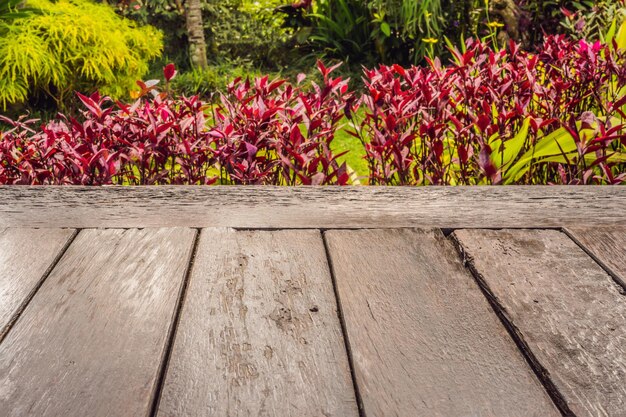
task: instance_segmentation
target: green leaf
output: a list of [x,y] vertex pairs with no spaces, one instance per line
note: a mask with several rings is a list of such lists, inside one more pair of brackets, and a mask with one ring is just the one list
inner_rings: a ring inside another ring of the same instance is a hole
[[617,19],[614,18],[609,28],[609,29],[604,36],[604,42],[608,44],[610,44],[614,38],[616,33],[617,27]]
[[534,147],[527,151],[503,176],[503,180],[506,185],[517,181],[529,170],[535,160],[552,156],[567,155],[576,150],[576,144],[571,134],[564,128],[559,129],[538,139]]
[[391,33],[391,29],[388,23],[383,21],[380,27],[381,32],[387,37],[390,37]]
[[616,41],[619,49],[626,49],[626,20],[620,27],[620,28],[615,38]]
[[527,141],[530,124],[530,118],[526,118],[523,123],[518,133],[512,138],[503,142],[497,135],[491,137],[489,143],[493,151],[490,156],[490,158],[496,167],[506,172],[507,168],[519,155]]
[[504,154],[504,158],[505,164],[509,164],[518,156],[525,144],[527,140],[530,124],[530,118],[526,118],[524,121],[520,130],[513,138],[505,143]]

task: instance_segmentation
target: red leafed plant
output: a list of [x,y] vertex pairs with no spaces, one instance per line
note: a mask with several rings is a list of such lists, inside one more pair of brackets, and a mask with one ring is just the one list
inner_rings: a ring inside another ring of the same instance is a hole
[[294,185],[299,184],[347,184],[349,180],[346,165],[337,163],[338,156],[331,149],[331,143],[344,115],[354,110],[354,94],[348,92],[348,80],[331,77],[332,69],[318,63],[324,82],[320,86],[312,82],[309,91],[301,87],[302,76],[295,87],[283,80],[270,81],[267,76],[251,81],[235,80],[207,119],[205,112],[210,106],[203,103],[196,97],[172,99],[168,97],[168,83],[177,73],[172,64],[165,67],[166,92],[158,92],[156,80],[137,83],[141,90],[135,94],[138,99],[132,104],[114,103],[107,97],[77,95],[85,109],[79,119],[62,116],[38,129],[36,120],[18,120],[0,119],[12,127],[0,137],[0,184],[71,184],[92,185],[115,184],[212,184],[219,178],[221,183]]
[[354,94],[348,91],[348,80],[332,77],[331,72],[337,67],[327,68],[319,61],[317,65],[325,80],[321,86],[311,82],[311,91],[305,91],[301,86],[304,76],[298,77],[298,84],[294,86],[281,79],[270,81],[267,76],[252,81],[237,79],[229,86],[227,95],[221,95],[221,102],[214,111],[214,124],[209,134],[216,139],[216,151],[223,182],[231,182],[236,184],[319,185],[337,184],[346,185],[350,179],[345,164],[339,164],[336,159],[343,154],[333,154],[331,144],[345,114],[354,110]]
[[[85,108],[79,118],[61,116],[40,128],[35,120],[1,118],[11,129],[0,134],[0,184],[212,184],[262,184],[289,185],[348,184],[351,180],[345,164],[340,164],[331,146],[337,133],[348,120],[359,127],[350,133],[363,143],[370,171],[369,184],[399,185],[446,184],[618,184],[626,182],[626,52],[613,44],[575,42],[559,36],[547,38],[540,53],[523,52],[515,42],[497,52],[483,42],[468,41],[463,52],[452,50],[454,63],[445,67],[437,58],[426,67],[403,68],[395,65],[364,70],[365,92],[359,97],[348,90],[348,80],[332,77],[333,69],[317,63],[324,82],[304,84],[302,75],[294,85],[282,79],[234,80],[215,106],[203,103],[196,97],[170,98],[169,81],[177,74],[174,65],[164,67],[165,92],[156,91],[157,81],[137,82],[141,89],[134,104],[126,104],[98,96],[77,95]],[[364,109],[362,118],[355,116],[359,104]]]
[[352,134],[361,140],[366,149],[371,184],[457,184],[550,183],[575,184],[600,183],[616,184],[626,180],[626,124],[622,108],[626,101],[626,54],[615,46],[570,41],[561,36],[548,37],[540,54],[534,55],[520,50],[518,45],[511,43],[507,49],[496,52],[483,42],[468,41],[466,52],[452,51],[455,63],[445,68],[436,58],[427,68],[414,67],[406,69],[395,65],[365,71],[366,90],[363,101],[366,111],[359,130]]
[[[96,94],[89,97],[77,94],[85,109],[80,120],[59,115],[57,119],[36,130],[36,120],[24,120],[12,121],[3,117],[2,121],[12,126],[11,130],[3,133],[0,142],[0,184],[69,184],[92,185],[117,184],[209,184],[215,182],[214,157],[211,138],[205,128],[204,104],[195,97],[172,100],[158,93],[152,98],[141,98],[131,105],[111,101]],[[154,89],[139,82],[145,93]],[[171,71],[165,75],[171,79],[174,75]]]

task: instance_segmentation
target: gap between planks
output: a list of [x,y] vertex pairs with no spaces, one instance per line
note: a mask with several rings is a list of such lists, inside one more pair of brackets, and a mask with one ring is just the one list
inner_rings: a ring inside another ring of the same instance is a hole
[[[498,317],[530,367],[544,387],[552,400],[564,417],[575,417],[561,393],[549,377],[549,373],[540,363],[528,345],[524,340],[520,332],[512,321],[508,320],[502,312],[501,308],[495,301],[495,296],[491,291],[480,273],[473,265],[470,261],[461,243],[452,233],[456,230],[463,230],[461,229],[454,229],[447,237],[454,245],[465,268],[471,275],[476,282],[494,312]],[[497,230],[503,230],[502,228]]]
[[18,308],[13,316],[6,325],[4,329],[0,329],[0,344],[2,343],[21,316],[39,290],[56,266],[63,257],[79,233],[81,229],[74,229],[72,233],[50,264],[36,284]]
[[[564,231],[489,231],[469,230],[456,232],[452,237],[463,259],[494,309],[551,394],[555,394],[564,415],[622,415],[621,401],[625,392],[620,380],[625,368],[619,345],[620,335],[609,332],[618,329],[623,316],[623,289],[599,259],[604,259],[622,273],[622,265],[614,262],[602,252],[603,247],[615,256],[624,243],[622,230],[613,231],[615,244],[607,244],[601,235],[586,235],[583,228],[580,243]],[[576,317],[580,317],[581,322],[574,322],[573,327],[566,324]],[[550,330],[556,323],[561,323],[556,332]],[[615,302],[615,310],[605,308]],[[593,303],[587,308],[581,302]],[[509,269],[515,264],[520,270]],[[599,256],[587,256],[594,252]],[[572,280],[565,279],[570,273]],[[602,322],[593,317],[602,317]],[[602,331],[606,323],[608,330]]]
[[158,408],[173,348],[176,339],[176,335],[184,302],[185,300],[190,278],[193,271],[194,262],[197,254],[198,246],[202,229],[195,229],[196,231],[190,255],[184,275],[182,285],[179,294],[173,318],[170,322],[170,327],[166,341],[166,345],[163,356],[159,364],[160,369],[154,389],[151,401],[151,406],[148,411],[147,416],[152,417],[156,416],[158,412]]
[[[454,244],[465,267],[472,275],[494,311],[497,315],[526,359],[528,363],[544,386],[561,412],[565,416],[572,416],[576,415],[567,404],[565,397],[556,386],[550,376],[550,372],[542,365],[526,342],[521,332],[513,322],[507,318],[495,300],[495,296],[490,290],[486,281],[467,256],[462,244],[453,233],[458,230],[464,230],[462,228],[444,230],[445,234]],[[622,295],[626,295],[626,285],[621,275],[604,262],[595,251],[588,247],[564,226],[560,228],[516,228],[518,230],[557,230],[576,245],[588,256],[589,260],[601,268],[614,282],[617,289]],[[484,228],[482,230],[513,230],[514,228]]]
[[338,317],[341,327],[342,334],[344,342],[344,347],[347,355],[349,368],[359,414],[360,417],[366,417],[365,410],[363,402],[356,377],[353,355],[348,336],[345,318],[343,313],[343,309],[338,290],[336,276],[326,237],[326,230],[320,230],[329,272],[332,281],[334,297],[337,307],[337,311]]
[[561,228],[561,231],[567,236],[579,247],[603,269],[615,282],[621,289],[621,293],[626,296],[626,282],[623,277],[621,277],[619,273],[612,268],[598,256],[598,254],[591,249],[587,247],[584,243],[577,238],[574,233],[570,232],[567,228]]
[[[493,316],[483,294],[458,258],[458,252],[439,230],[414,228],[412,232],[384,230],[328,234],[329,252],[333,260],[339,295],[352,294],[341,306],[344,311],[350,351],[354,346],[355,371],[367,414],[384,415],[388,414],[409,415],[430,409],[430,415],[451,415],[472,408],[510,415],[511,410],[505,411],[513,403],[537,415],[560,415],[552,400],[499,320]],[[469,315],[460,317],[457,309],[445,301],[470,289],[474,303],[464,299],[463,310]],[[492,356],[480,356],[486,344],[495,349]],[[472,333],[463,344],[449,338]],[[377,247],[382,250],[373,257],[362,254]],[[500,378],[507,384],[494,384],[493,377]],[[496,397],[490,395],[495,392],[513,394]],[[399,391],[384,386],[392,381]],[[415,297],[423,298],[425,306],[415,302]],[[439,249],[445,249],[446,256],[438,257]],[[446,341],[453,342],[449,348],[441,349]],[[386,278],[397,279],[397,286],[392,282],[386,283]],[[400,358],[408,359],[407,367],[399,362]],[[446,280],[450,287],[437,280],[440,276]],[[446,391],[460,398],[446,397]],[[458,387],[468,388],[459,392]],[[423,282],[413,280],[422,278]]]

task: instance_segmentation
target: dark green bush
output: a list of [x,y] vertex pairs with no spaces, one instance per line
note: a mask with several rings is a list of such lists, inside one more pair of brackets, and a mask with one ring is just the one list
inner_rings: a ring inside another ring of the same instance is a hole
[[[237,60],[244,59],[250,61],[256,66],[262,66],[272,69],[289,62],[293,45],[291,41],[294,30],[285,26],[285,15],[275,12],[275,8],[283,4],[284,0],[202,0],[205,35],[208,45],[208,60],[214,63],[226,60]],[[190,69],[184,11],[184,2],[177,0],[115,0],[119,13],[143,24],[150,24],[162,30],[165,35],[165,43],[164,56],[170,61],[174,61],[183,72]],[[154,65],[158,69],[162,65]]]
[[[109,0],[108,3],[116,4],[116,9],[119,14],[135,21],[142,25],[151,25],[159,29],[164,34],[164,40],[163,59],[154,65],[154,75],[158,74],[163,66],[168,62],[175,62],[182,71],[190,68],[187,43],[187,38],[184,14],[183,2],[179,0]],[[106,3],[106,0],[100,0]]]
[[216,59],[245,59],[251,61],[255,66],[259,66],[269,69],[275,69],[289,62],[292,56],[291,52],[294,46],[292,42],[293,29],[284,27],[285,15],[275,12],[275,8],[283,4],[284,0],[206,0],[207,17],[205,23],[211,54]]
[[234,79],[240,77],[245,79],[247,77],[254,78],[262,73],[251,66],[250,62],[239,62],[227,61],[220,64],[214,64],[203,70],[197,69],[185,72],[177,76],[172,82],[172,89],[178,94],[186,96],[197,95],[206,100],[211,98],[214,93],[226,91],[229,83]]

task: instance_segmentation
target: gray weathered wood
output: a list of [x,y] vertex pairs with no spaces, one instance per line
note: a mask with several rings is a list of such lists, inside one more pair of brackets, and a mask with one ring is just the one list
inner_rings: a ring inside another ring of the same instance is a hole
[[243,231],[204,229],[201,235],[159,405],[159,416],[274,416],[278,417],[335,416],[357,416],[357,409],[328,266],[320,233],[316,231]]
[[4,337],[7,331],[38,287],[75,232],[69,229],[26,229],[0,229],[0,342]]
[[586,251],[626,289],[626,227],[614,227],[568,227],[566,231],[570,237],[578,243]]
[[145,416],[150,409],[160,369],[196,232],[191,229],[85,230],[80,232],[27,307],[0,346],[0,408],[3,416]]
[[259,228],[335,228],[438,227],[446,228],[545,227],[616,225],[626,226],[626,187],[526,186],[498,187],[237,187],[176,186],[134,187],[25,187],[0,186],[0,226],[35,227],[160,227],[169,226]]
[[579,417],[592,416],[626,416],[626,298],[611,277],[564,234],[558,231],[532,230],[500,231],[464,230],[455,232],[455,237],[463,248],[467,260],[528,351],[536,365],[560,394],[567,408]]
[[559,412],[509,336],[471,276],[463,267],[453,245],[438,231],[388,230],[328,231],[326,236],[336,281],[341,310],[344,318],[358,387],[367,416],[560,416]]

